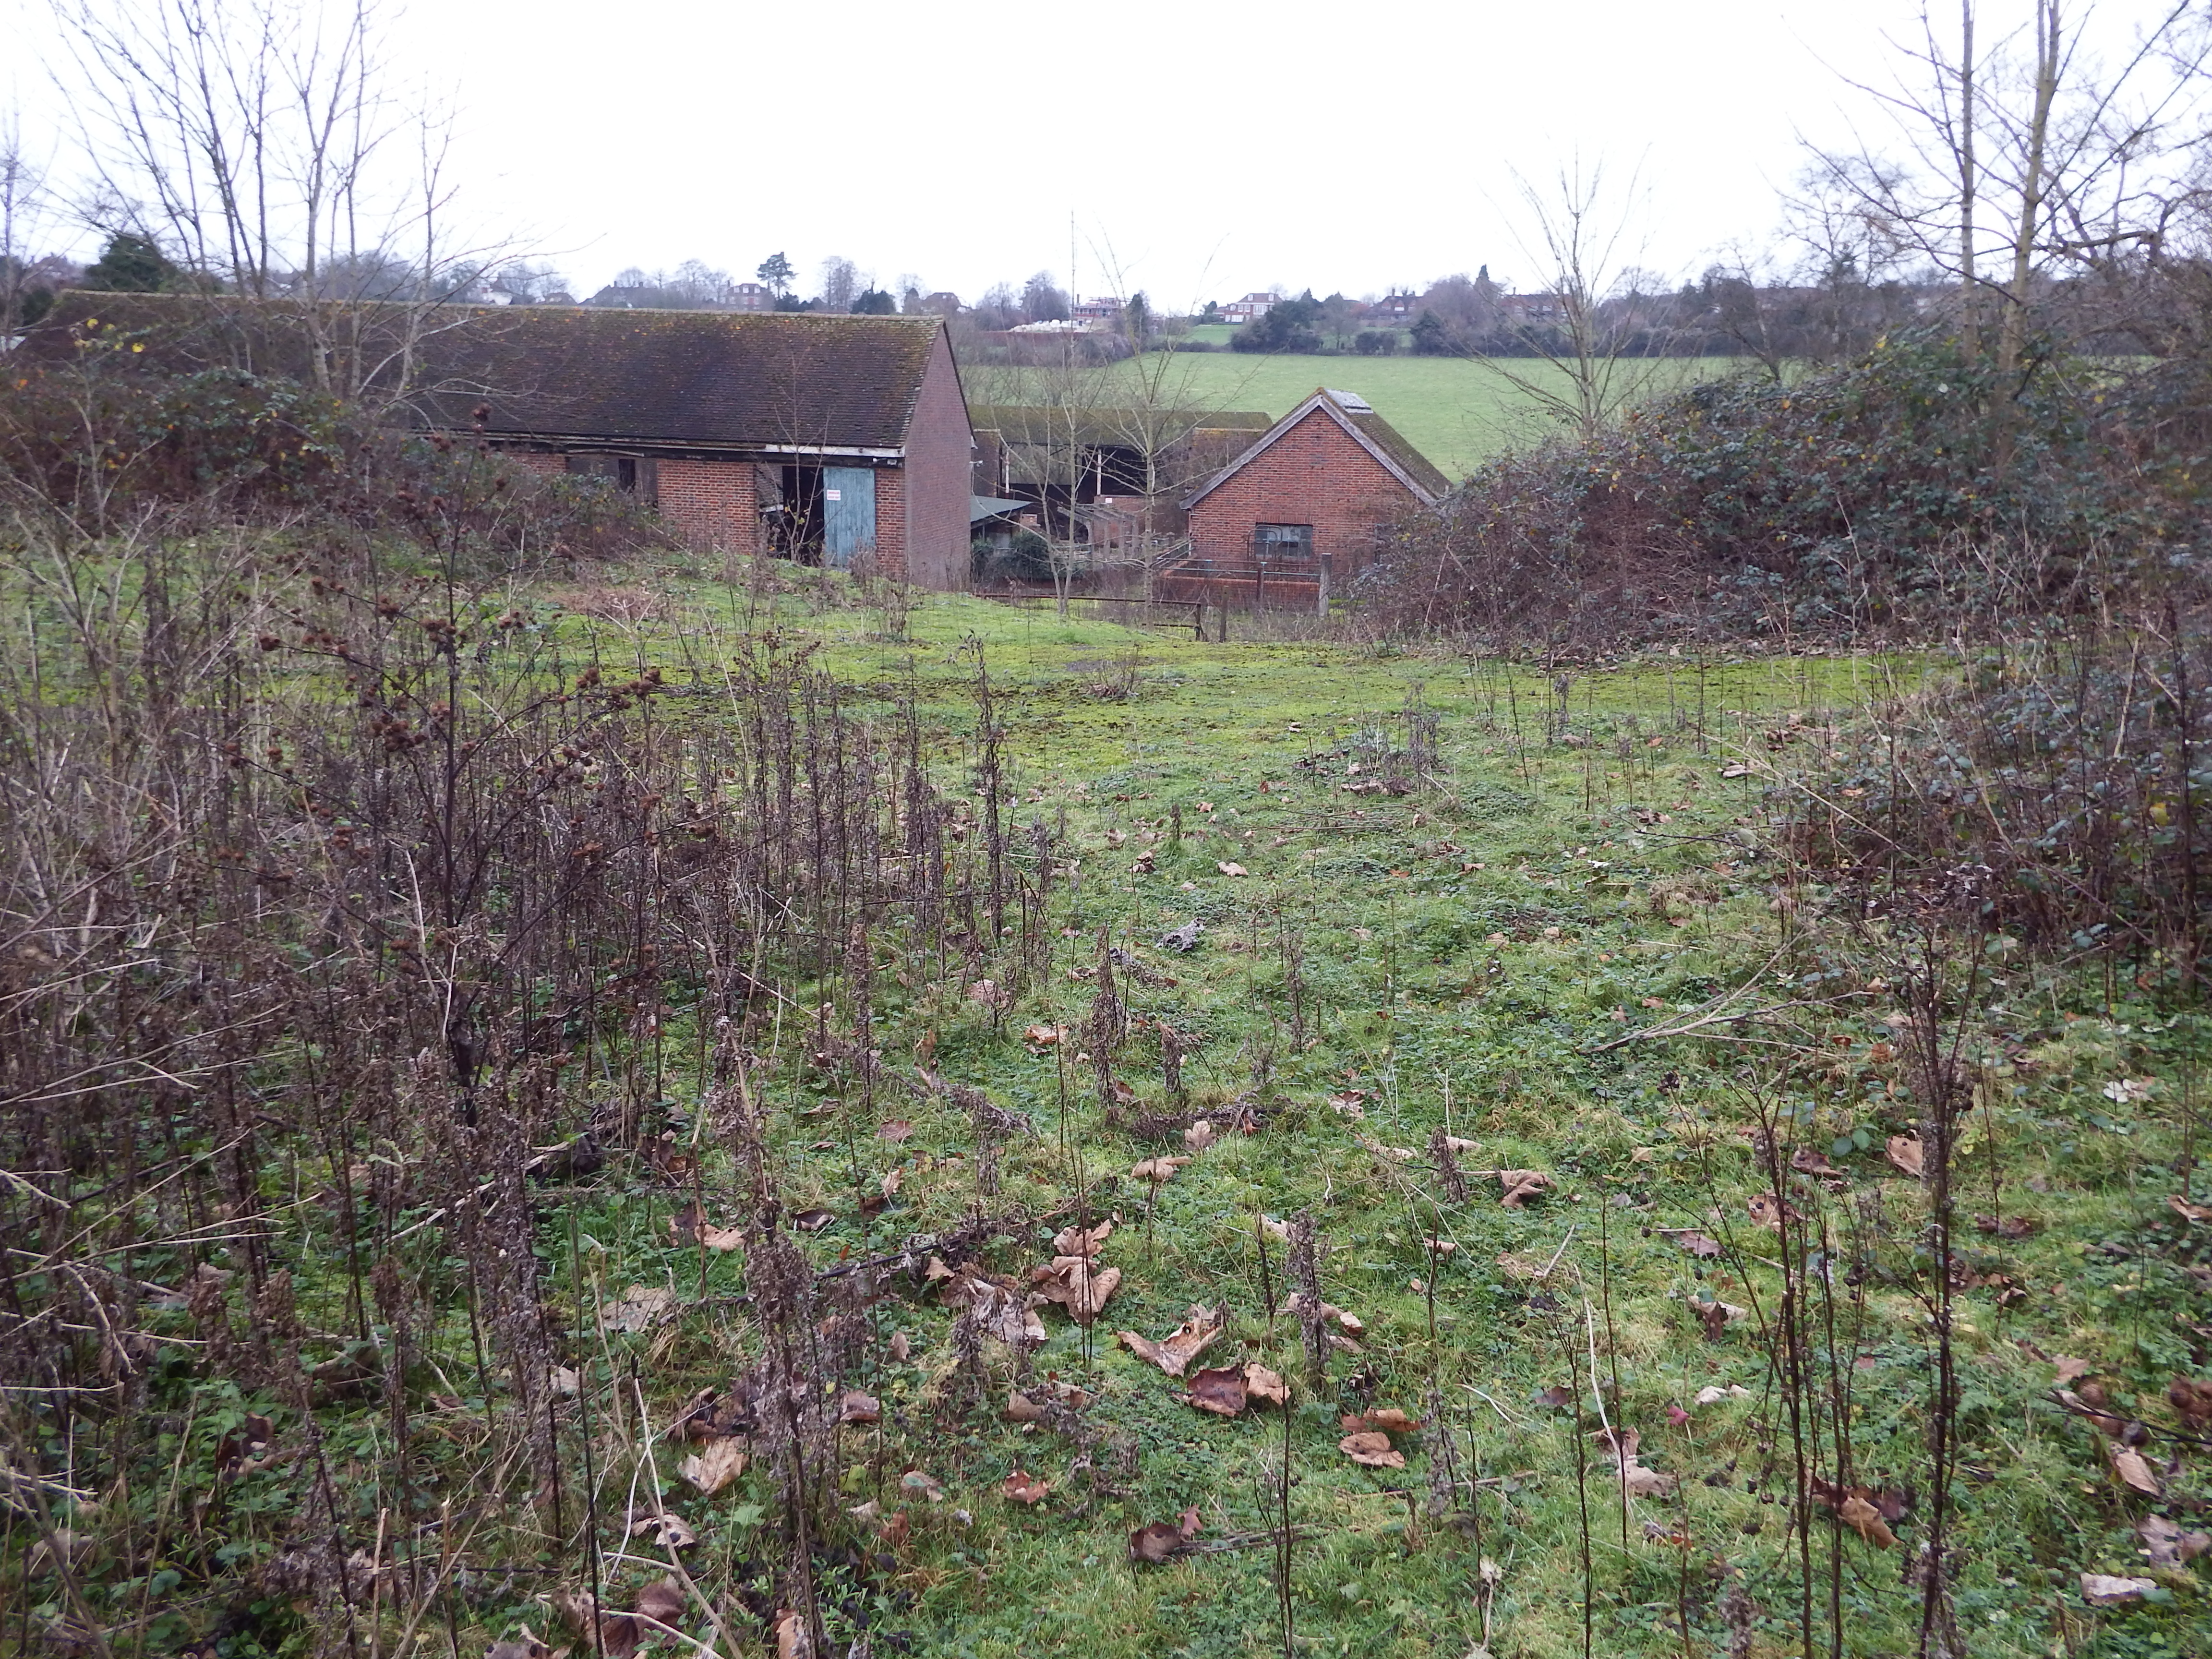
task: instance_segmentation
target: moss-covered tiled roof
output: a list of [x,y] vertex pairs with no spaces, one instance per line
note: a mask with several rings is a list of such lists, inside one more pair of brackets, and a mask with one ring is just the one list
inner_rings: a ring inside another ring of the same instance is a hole
[[[503,437],[577,438],[707,447],[789,445],[900,448],[942,323],[934,318],[458,306],[438,309],[416,343],[417,366],[405,406],[423,425],[470,430],[484,408],[483,429]],[[143,332],[165,367],[234,363],[266,372],[300,374],[307,362],[300,309],[285,302],[75,292],[61,296],[46,336],[89,319]],[[395,336],[402,311],[393,307],[384,327],[374,306],[361,308],[373,331]]]

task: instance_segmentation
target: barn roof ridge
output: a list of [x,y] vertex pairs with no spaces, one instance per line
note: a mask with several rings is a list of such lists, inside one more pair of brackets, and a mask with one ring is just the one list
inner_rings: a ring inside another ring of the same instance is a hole
[[[1426,506],[1449,492],[1450,484],[1444,474],[1357,394],[1342,393],[1326,386],[1316,388],[1249,447],[1183,501],[1187,511],[1249,465],[1316,410],[1324,412]],[[1342,398],[1356,398],[1358,409],[1347,408]]]

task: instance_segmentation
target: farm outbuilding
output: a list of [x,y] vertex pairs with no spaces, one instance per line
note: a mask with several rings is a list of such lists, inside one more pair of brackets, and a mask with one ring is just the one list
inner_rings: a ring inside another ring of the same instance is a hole
[[1433,504],[1450,489],[1445,476],[1355,392],[1319,388],[1183,501],[1192,556],[1161,578],[1161,597],[1325,610],[1333,584],[1339,587],[1372,560],[1395,520],[1409,508]]
[[[470,434],[538,471],[598,476],[641,499],[701,546],[842,567],[860,560],[922,586],[951,591],[968,586],[972,439],[966,403],[941,318],[533,307],[442,307],[417,341],[414,394],[394,404],[394,420],[419,428]],[[297,372],[302,333],[283,305],[177,295],[65,295],[43,331],[50,351],[91,321],[148,336],[166,367],[236,366],[263,373]]]

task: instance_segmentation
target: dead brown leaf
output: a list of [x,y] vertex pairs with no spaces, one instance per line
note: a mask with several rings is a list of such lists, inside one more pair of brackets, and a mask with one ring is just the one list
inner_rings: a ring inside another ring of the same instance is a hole
[[818,1232],[836,1219],[834,1213],[825,1209],[813,1208],[794,1213],[790,1219],[796,1229],[809,1232]]
[[1678,1477],[1642,1467],[1638,1455],[1641,1431],[1630,1428],[1613,1431],[1601,1431],[1594,1437],[1611,1458],[1626,1492],[1632,1497],[1663,1497],[1671,1494],[1678,1483]]
[[732,1437],[710,1441],[702,1451],[681,1461],[677,1473],[708,1497],[716,1494],[736,1480],[746,1467],[747,1455],[741,1442]]
[[2212,1425],[2212,1381],[2197,1381],[2177,1376],[2171,1380],[2166,1392],[2169,1402],[2173,1405],[2185,1428],[2200,1433]]
[[631,1536],[651,1535],[654,1542],[666,1548],[679,1549],[690,1547],[697,1542],[696,1532],[680,1517],[665,1512],[641,1517],[631,1526]]
[[2156,1582],[2148,1577],[2124,1577],[2085,1572],[2079,1575],[2082,1599],[2090,1605],[2097,1607],[2123,1605],[2142,1600],[2148,1592],[2157,1588]]
[[1245,1388],[1251,1401],[1284,1407],[1289,1404],[1289,1389],[1283,1377],[1265,1367],[1248,1361],[1244,1368]]
[[1225,1418],[1236,1418],[1246,1409],[1248,1400],[1246,1375],[1243,1366],[1202,1370],[1191,1376],[1188,1401],[1197,1409]]
[[2136,1529],[2145,1555],[2153,1567],[2179,1568],[2212,1549],[2212,1534],[2203,1531],[2185,1532],[2166,1516],[2153,1516],[2138,1522]]
[[677,1310],[678,1298],[673,1291],[665,1288],[639,1285],[628,1287],[621,1302],[603,1314],[602,1322],[608,1331],[629,1334],[640,1333],[650,1328]]
[[1043,1409],[1022,1392],[1017,1390],[1010,1392],[1007,1404],[1001,1413],[1002,1419],[1008,1422],[1026,1424],[1042,1421],[1045,1416]]
[[2212,1221],[2212,1206],[2193,1204],[2177,1194],[2169,1196],[2167,1201],[2169,1207],[2185,1219],[2194,1222]]
[[1915,1180],[1924,1178],[1924,1146],[1916,1136],[1894,1135],[1887,1138],[1885,1153],[1889,1163],[1901,1173]]
[[1131,1168],[1131,1178],[1158,1184],[1173,1178],[1177,1170],[1192,1161],[1188,1156],[1164,1156],[1141,1161]]
[[1183,1139],[1188,1150],[1193,1153],[1202,1152],[1212,1145],[1218,1137],[1216,1129],[1210,1120],[1201,1119],[1183,1130]]
[[1826,1156],[1813,1149],[1801,1147],[1794,1152],[1790,1160],[1790,1168],[1801,1173],[1816,1176],[1838,1176],[1843,1173],[1830,1163]]
[[1121,1270],[1114,1267],[1098,1267],[1087,1254],[1057,1256],[1050,1266],[1033,1267],[1030,1273],[1031,1296],[1041,1303],[1054,1303],[1063,1306],[1078,1325],[1087,1326],[1093,1323],[1121,1280]]
[[840,1396],[839,1424],[872,1425],[881,1422],[881,1405],[877,1399],[860,1390],[847,1390]]
[[1778,1231],[1785,1218],[1795,1221],[1802,1220],[1802,1215],[1785,1200],[1779,1200],[1771,1193],[1761,1192],[1753,1194],[1747,1206],[1749,1218],[1755,1224],[1763,1228]]
[[1879,1510],[1865,1498],[1854,1492],[1845,1495],[1838,1510],[1839,1519],[1867,1541],[1886,1549],[1893,1547],[1898,1540]]
[[2162,1486],[2148,1462],[2138,1451],[2121,1444],[2114,1444],[2110,1449],[2114,1473],[2122,1482],[2130,1489],[2146,1497],[2157,1497],[2162,1494]]
[[2027,1217],[2017,1215],[1998,1217],[1975,1212],[1972,1217],[1973,1225],[1981,1232],[2012,1241],[2024,1240],[2039,1231],[2040,1224]]
[[1501,1202],[1504,1208],[1515,1209],[1522,1207],[1527,1201],[1551,1189],[1555,1183],[1550,1176],[1540,1171],[1506,1170],[1499,1172],[1502,1192]]
[[1003,1494],[1009,1501],[1032,1507],[1041,1502],[1048,1495],[1050,1485],[1047,1482],[1017,1468],[1004,1481],[1001,1488]]
[[1133,1564],[1163,1565],[1187,1548],[1200,1531],[1198,1511],[1193,1507],[1185,1510],[1178,1524],[1156,1521],[1131,1533],[1128,1542],[1128,1554]]
[[1674,1242],[1684,1252],[1699,1259],[1718,1259],[1723,1254],[1723,1246],[1701,1232],[1687,1231],[1675,1235]]
[[1367,1431],[1346,1435],[1340,1442],[1340,1448],[1353,1462],[1370,1468],[1402,1469],[1407,1467],[1404,1455],[1392,1448],[1389,1435],[1378,1431]]
[[1086,1231],[1074,1227],[1064,1228],[1054,1237],[1053,1245],[1057,1256],[1087,1256],[1096,1255],[1115,1230],[1115,1223],[1106,1220]]
[[687,1607],[684,1591],[673,1578],[665,1578],[642,1587],[637,1594],[632,1610],[641,1617],[668,1626],[678,1626]]
[[1218,861],[1217,869],[1224,876],[1233,878],[1242,878],[1249,873],[1242,864],[1232,861]]
[[1024,1040],[1031,1044],[1042,1047],[1057,1045],[1063,1039],[1066,1027],[1033,1023],[1026,1028],[1024,1034]]
[[1224,1323],[1219,1311],[1194,1304],[1185,1322],[1164,1340],[1156,1343],[1130,1330],[1118,1333],[1118,1340],[1140,1358],[1157,1365],[1169,1376],[1182,1376],[1188,1364],[1220,1336]]
[[2059,1386],[2068,1385],[2091,1372],[2094,1368],[2091,1361],[2063,1354],[2053,1357],[2052,1363],[2057,1371],[2056,1381]]
[[814,1659],[814,1646],[808,1632],[808,1626],[804,1613],[795,1609],[781,1609],[776,1614],[774,1627],[776,1643],[777,1659]]
[[880,1124],[877,1133],[879,1138],[894,1144],[902,1142],[911,1137],[914,1132],[914,1126],[911,1121],[903,1120],[891,1120]]
[[902,1474],[901,1488],[922,1494],[932,1503],[942,1502],[945,1495],[942,1484],[925,1472],[916,1469],[910,1469]]

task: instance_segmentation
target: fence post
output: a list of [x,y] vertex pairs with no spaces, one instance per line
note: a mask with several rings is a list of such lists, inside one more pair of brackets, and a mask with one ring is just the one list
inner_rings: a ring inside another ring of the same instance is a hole
[[1325,622],[1329,613],[1333,556],[1327,551],[1318,555],[1318,580],[1317,616]]

